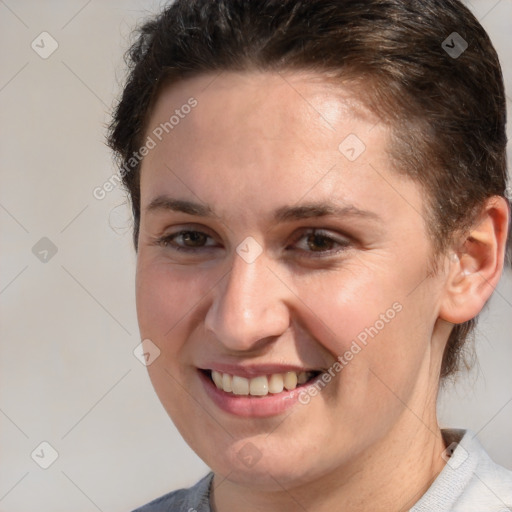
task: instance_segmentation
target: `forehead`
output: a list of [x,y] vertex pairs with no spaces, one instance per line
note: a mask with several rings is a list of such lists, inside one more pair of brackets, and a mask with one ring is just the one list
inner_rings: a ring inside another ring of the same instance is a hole
[[[253,127],[262,122],[266,124],[260,135],[277,136],[294,135],[294,127],[309,119],[315,122],[311,127],[316,130],[320,128],[336,131],[336,125],[341,119],[349,117],[375,125],[379,122],[378,118],[368,110],[358,96],[356,88],[360,86],[353,81],[336,81],[326,76],[301,71],[291,72],[225,72],[217,74],[207,74],[165,86],[161,89],[153,109],[152,121],[148,128],[168,119],[168,115],[185,104],[192,97],[196,98],[201,114],[200,123],[195,128],[207,127],[208,122],[234,124],[239,128],[245,125]],[[272,125],[265,122],[270,119],[281,122]],[[192,115],[190,123],[193,123],[197,116]]]
[[[392,214],[397,205],[396,192],[388,186],[386,191],[384,175],[391,171],[388,150],[391,129],[366,110],[350,87],[336,86],[321,77],[302,73],[223,73],[219,75],[204,75],[163,88],[154,106],[145,135],[155,139],[156,145],[143,160],[141,180],[141,202],[143,207],[162,188],[190,197],[194,195],[227,210],[227,204],[262,215],[270,208],[295,202],[306,196],[311,200],[333,198],[352,204],[371,202]],[[412,183],[406,194],[417,193]]]

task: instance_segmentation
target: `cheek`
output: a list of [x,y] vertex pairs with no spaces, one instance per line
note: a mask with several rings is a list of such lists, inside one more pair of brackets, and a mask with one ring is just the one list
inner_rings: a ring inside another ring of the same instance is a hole
[[200,415],[200,411],[190,406],[190,389],[185,390],[184,383],[190,377],[186,362],[188,349],[186,343],[193,325],[199,325],[198,315],[202,314],[201,301],[209,287],[204,281],[204,275],[196,269],[178,268],[164,261],[153,259],[140,252],[137,261],[136,284],[136,293],[137,313],[141,338],[153,341],[160,350],[160,354],[147,369],[154,388],[160,400],[178,428],[188,424],[195,415]]
[[172,333],[178,329],[182,320],[194,313],[209,288],[205,283],[197,269],[189,269],[183,268],[178,271],[168,263],[148,260],[144,262],[143,255],[140,255],[137,265],[136,284],[136,299],[138,320],[141,336],[150,338],[154,337],[159,339],[172,337]]
[[378,323],[379,332],[386,330],[391,321],[383,325],[380,316],[388,313],[388,317],[396,317],[396,312],[393,308],[393,304],[398,301],[399,295],[396,291],[396,286],[389,286],[385,280],[380,282],[375,279],[375,273],[367,271],[353,272],[342,270],[335,273],[327,274],[316,280],[312,279],[301,284],[299,294],[308,308],[311,312],[312,322],[323,327],[322,331],[328,335],[321,335],[321,330],[317,328],[315,334],[327,349],[334,354],[340,355],[349,349],[353,340],[359,340],[363,345],[369,335],[367,330]]
[[428,350],[428,340],[422,327],[416,320],[419,305],[406,298],[406,286],[400,285],[396,275],[393,281],[386,279],[376,280],[374,271],[358,277],[340,272],[341,279],[328,278],[304,289],[304,300],[315,314],[310,316],[309,332],[337,359],[330,367],[329,391],[313,396],[311,404],[318,417],[323,417],[332,428],[331,442],[352,445],[356,450],[362,438],[380,437],[394,423],[403,411],[405,403],[410,402]]
[[399,274],[388,269],[351,268],[349,272],[344,270],[300,285],[298,292],[309,310],[310,325],[307,330],[341,363],[333,370],[336,375],[343,373],[343,385],[364,392],[365,383],[378,386],[378,380],[372,372],[385,378],[386,382],[398,388],[409,385],[426,354],[429,344],[432,324],[435,318],[426,293],[410,293],[421,279],[412,272]]

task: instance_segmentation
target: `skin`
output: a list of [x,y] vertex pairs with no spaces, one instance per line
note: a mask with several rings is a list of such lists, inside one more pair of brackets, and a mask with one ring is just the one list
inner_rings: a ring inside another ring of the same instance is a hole
[[[142,339],[151,339],[162,352],[148,368],[155,392],[187,442],[215,473],[212,505],[217,512],[242,509],[247,511],[408,510],[426,490],[444,466],[442,455],[445,448],[436,417],[436,400],[442,353],[453,323],[473,318],[484,305],[501,273],[508,212],[505,201],[494,197],[486,204],[473,232],[454,240],[453,251],[439,259],[437,273],[431,272],[432,246],[426,232],[424,195],[419,185],[395,172],[387,153],[390,130],[359,105],[350,90],[304,73],[224,73],[219,76],[201,76],[161,89],[148,123],[147,135],[193,95],[199,103],[144,159],[141,170],[141,216],[136,283],[138,318]],[[206,394],[196,371],[212,361],[240,364],[286,363],[324,370],[349,349],[356,336],[374,323],[396,302],[403,309],[306,405],[298,404],[279,416],[245,419],[222,411]],[[344,214],[275,222],[272,215],[279,208],[312,203],[342,205],[372,212],[372,216]],[[161,194],[210,206],[214,214],[208,217],[164,209],[147,210],[152,200]],[[352,163],[337,148],[348,134],[357,134],[367,149]],[[235,250],[250,235],[264,251],[249,264]],[[262,456],[254,466],[246,467],[237,452],[248,445]],[[158,240],[183,229],[207,234],[197,239],[177,237],[163,246]],[[195,247],[195,252],[176,251],[175,246]],[[310,231],[315,228],[329,238],[315,238]]]

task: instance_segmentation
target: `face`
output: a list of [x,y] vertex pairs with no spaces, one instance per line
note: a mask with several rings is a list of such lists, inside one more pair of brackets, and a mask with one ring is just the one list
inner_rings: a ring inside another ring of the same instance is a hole
[[150,339],[161,353],[147,368],[161,402],[187,442],[212,469],[234,481],[262,486],[301,484],[342,469],[355,471],[358,463],[377,454],[386,440],[418,428],[417,410],[428,422],[429,407],[433,409],[441,351],[433,344],[442,292],[442,279],[428,274],[431,249],[424,220],[424,194],[419,186],[396,173],[388,156],[390,129],[359,107],[348,91],[306,74],[224,73],[219,76],[201,76],[161,90],[145,133],[153,140],[141,167],[141,218],[137,267],[137,311],[142,339]]

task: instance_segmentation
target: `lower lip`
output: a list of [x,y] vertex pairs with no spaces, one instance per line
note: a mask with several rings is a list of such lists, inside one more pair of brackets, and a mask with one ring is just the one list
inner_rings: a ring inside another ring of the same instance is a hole
[[219,408],[228,413],[242,417],[268,417],[281,414],[297,404],[299,395],[303,388],[301,387],[291,391],[284,391],[278,394],[269,394],[261,397],[248,395],[236,395],[232,393],[225,392],[217,387],[209,377],[199,370],[198,372],[207,394],[210,398]]

